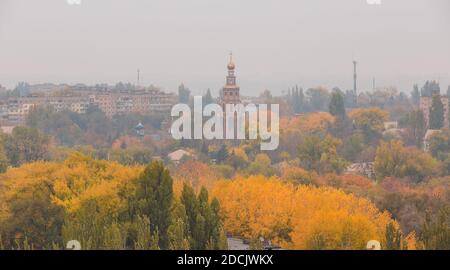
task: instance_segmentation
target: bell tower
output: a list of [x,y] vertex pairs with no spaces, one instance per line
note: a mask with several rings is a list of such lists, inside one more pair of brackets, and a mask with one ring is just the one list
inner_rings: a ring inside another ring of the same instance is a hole
[[227,104],[237,104],[241,102],[240,99],[240,89],[236,82],[235,69],[235,65],[233,59],[233,55],[234,54],[230,53],[230,58],[229,62],[227,66],[228,72],[228,74],[226,78],[226,83],[221,92],[221,101],[222,105]]

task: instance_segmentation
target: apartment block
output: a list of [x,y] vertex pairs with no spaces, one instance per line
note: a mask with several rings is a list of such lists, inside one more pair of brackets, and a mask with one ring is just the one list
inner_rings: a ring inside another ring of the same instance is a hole
[[97,106],[101,110],[109,117],[116,115],[133,113],[146,114],[169,114],[172,107],[178,100],[177,96],[173,94],[168,94],[158,90],[143,91],[128,93],[124,93],[109,91],[103,91],[96,93],[86,91],[80,94],[71,96],[45,95],[39,95],[14,98],[10,98],[0,104],[0,115],[2,119],[14,124],[19,124],[24,122],[31,109],[36,106],[50,106],[57,112],[66,111],[70,111],[81,114],[85,114],[90,106]]

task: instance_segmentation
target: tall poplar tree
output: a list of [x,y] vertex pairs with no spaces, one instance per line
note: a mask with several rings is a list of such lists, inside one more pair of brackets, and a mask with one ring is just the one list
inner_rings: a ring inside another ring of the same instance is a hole
[[414,105],[418,105],[420,101],[420,94],[419,87],[416,83],[413,88],[413,90],[411,94],[411,97]]
[[151,220],[150,228],[152,233],[159,233],[159,245],[161,249],[168,249],[168,243],[167,230],[171,223],[171,209],[173,197],[173,181],[169,173],[168,169],[166,169],[161,161],[156,161],[149,164],[137,181],[136,199],[137,214],[146,216]]
[[203,186],[198,196],[197,197],[192,187],[188,184],[184,184],[181,197],[181,201],[185,208],[187,219],[188,229],[190,233],[190,247],[194,250],[203,250],[207,249],[211,250],[226,249],[227,245],[221,219],[219,215],[220,206],[217,200],[214,198],[210,204],[207,190]]
[[430,110],[429,128],[432,129],[438,130],[443,128],[444,126],[444,106],[441,100],[441,99],[440,95],[434,95],[432,98],[432,104]]
[[346,114],[343,96],[338,91],[334,91],[332,94],[331,100],[329,106],[329,112],[334,116],[340,119],[344,119],[346,118]]

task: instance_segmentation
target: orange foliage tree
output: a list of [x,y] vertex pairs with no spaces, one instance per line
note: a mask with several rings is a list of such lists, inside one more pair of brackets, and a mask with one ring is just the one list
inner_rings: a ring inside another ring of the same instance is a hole
[[215,181],[219,180],[220,176],[218,173],[211,169],[209,165],[200,161],[194,160],[188,160],[172,170],[172,174],[174,179],[174,193],[180,195],[184,182],[190,183],[196,192],[199,192],[201,187],[211,188],[214,185]]
[[[13,238],[22,243],[31,242],[34,248],[55,248],[52,244],[59,245],[64,240],[74,239],[72,235],[61,235],[62,221],[67,226],[67,221],[72,220],[87,203],[95,204],[95,211],[86,213],[90,221],[104,219],[116,219],[120,209],[125,208],[128,202],[126,196],[119,196],[119,192],[124,191],[140,173],[143,168],[137,167],[124,166],[114,162],[97,160],[75,153],[70,156],[64,163],[38,162],[27,164],[19,168],[11,169],[0,175],[0,233],[8,236],[10,242]],[[47,235],[40,232],[52,233]],[[24,208],[28,211],[20,210]]]
[[280,119],[280,144],[279,151],[285,151],[292,154],[295,153],[296,146],[301,143],[301,138],[309,134],[315,134],[319,133],[323,134],[334,124],[336,120],[334,116],[326,112],[316,112],[300,116],[290,117],[284,117]]
[[389,113],[379,108],[373,107],[375,108],[360,108],[352,110],[349,114],[349,118],[354,121],[358,129],[362,131],[364,135],[366,142],[369,142],[374,139],[381,134],[384,128],[384,122],[389,119]]
[[378,180],[382,180],[386,177],[391,176],[401,178],[406,177],[415,182],[420,182],[427,178],[436,174],[439,164],[440,163],[430,155],[421,151],[414,147],[405,147],[401,141],[391,141],[389,142],[382,142],[376,152],[375,162],[374,167],[376,176]]
[[248,178],[239,178],[233,181],[223,181],[216,185],[212,192],[221,202],[226,230],[231,233],[249,239],[255,239],[262,237],[269,239],[285,248],[300,249],[364,249],[369,240],[378,240],[384,244],[386,226],[391,223],[398,227],[397,223],[392,220],[389,213],[379,211],[371,202],[366,199],[347,194],[343,191],[328,187],[298,186],[282,182],[277,177],[267,178],[260,176],[252,176]]

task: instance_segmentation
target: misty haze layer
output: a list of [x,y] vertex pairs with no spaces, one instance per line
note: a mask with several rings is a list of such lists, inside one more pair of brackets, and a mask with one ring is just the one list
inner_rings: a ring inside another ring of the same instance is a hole
[[337,86],[344,90],[352,88],[353,57],[358,61],[359,90],[371,90],[374,76],[378,86],[396,86],[402,91],[410,91],[414,83],[423,84],[426,79],[439,80],[444,91],[450,83],[450,0],[382,0],[382,5],[368,5],[366,0],[129,0],[82,0],[82,5],[69,5],[66,0],[0,0],[0,84],[12,88],[18,81],[93,84],[105,82],[136,81],[136,69],[140,69],[142,83],[160,86],[173,92],[182,81],[197,94],[203,93],[210,87],[214,94],[223,86],[229,51],[233,51],[237,68],[236,72],[243,94],[257,94],[265,89],[280,93],[295,84],[308,88],[321,85],[331,87]]

